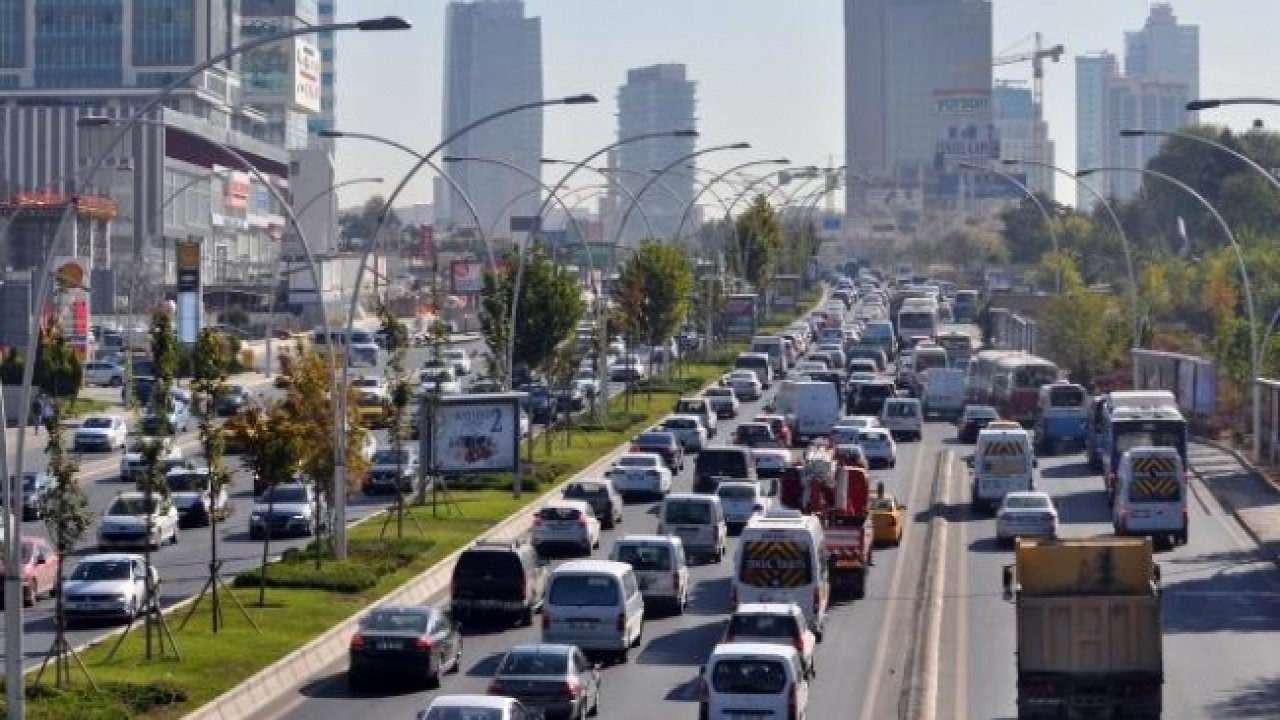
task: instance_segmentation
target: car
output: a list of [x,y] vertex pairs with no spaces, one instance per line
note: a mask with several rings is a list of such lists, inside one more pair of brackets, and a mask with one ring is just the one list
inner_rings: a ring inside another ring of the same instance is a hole
[[[294,482],[285,482],[268,487],[255,501],[249,520],[250,540],[261,540],[269,533],[273,536],[312,536],[324,528],[325,508],[323,494],[317,498],[315,489],[310,483]],[[316,512],[316,504],[320,504],[320,512]]]
[[1005,494],[996,515],[996,543],[1013,543],[1018,537],[1047,537],[1052,539],[1057,537],[1059,520],[1057,510],[1049,495],[1042,491],[1016,491]]
[[582,368],[577,371],[574,376],[573,383],[588,403],[594,400],[599,393],[602,386],[596,376],[596,372],[592,369],[586,368]]
[[158,549],[165,543],[177,544],[179,539],[179,516],[176,506],[161,493],[155,492],[149,494],[139,491],[120,492],[102,513],[98,533],[98,547],[103,553],[115,548],[147,548]]
[[898,546],[901,542],[905,521],[905,514],[906,506],[896,499],[893,495],[880,492],[870,503],[870,515],[873,531],[873,542],[879,546]]
[[249,402],[249,392],[243,385],[228,385],[223,393],[214,400],[214,408],[215,414],[221,417],[229,417],[242,411]]
[[509,649],[502,658],[488,688],[489,695],[511,697],[532,708],[541,709],[545,720],[571,720],[598,715],[600,711],[601,681],[600,664],[589,662],[583,651],[573,645],[544,643],[535,645],[517,645]]
[[73,433],[73,448],[74,452],[97,451],[109,452],[125,447],[128,430],[125,420],[121,416],[102,414],[95,414],[87,417]]
[[632,441],[628,451],[633,453],[646,452],[656,453],[661,457],[673,474],[682,472],[684,467],[684,451],[681,443],[675,433],[666,431],[649,431],[638,434]]
[[357,630],[349,640],[347,686],[354,691],[362,691],[375,679],[400,678],[424,681],[429,688],[439,687],[442,673],[461,670],[463,643],[460,626],[443,610],[425,605],[383,605],[359,618]]
[[669,535],[627,535],[616,539],[609,555],[610,560],[629,564],[632,568],[641,592],[646,608],[652,608],[660,603],[669,607],[676,614],[682,614],[687,606],[690,593],[688,561],[681,538]]
[[378,394],[384,397],[389,397],[389,392],[388,385],[384,379],[377,376],[369,375],[361,375],[350,379],[350,386],[357,391],[366,391]]
[[686,415],[675,414],[665,417],[658,429],[676,435],[686,453],[699,452],[708,441],[707,432],[698,417],[693,415]]
[[383,428],[389,425],[394,412],[389,396],[374,390],[363,389],[358,391],[354,408],[357,419],[360,425],[367,429]]
[[637,382],[647,377],[643,364],[632,356],[627,356],[634,359],[628,363],[624,357],[624,362],[612,363],[607,367],[607,376],[610,382]]
[[529,384],[520,387],[519,391],[528,393],[525,403],[531,416],[532,422],[540,424],[548,424],[556,419],[560,410],[558,397],[544,384]]
[[497,618],[516,621],[521,626],[532,626],[537,611],[541,610],[548,572],[547,564],[539,558],[531,543],[519,541],[509,542],[479,541],[463,550],[455,561],[450,584],[450,608],[456,618],[467,627],[484,624]]
[[855,442],[837,444],[833,445],[834,450],[834,454],[837,460],[843,464],[864,469],[871,469],[864,448],[858,444],[855,437]]
[[891,432],[887,428],[869,427],[859,431],[856,443],[863,449],[869,468],[892,468],[896,466],[897,444]]
[[165,427],[161,427],[160,416],[150,412],[142,416],[139,422],[139,430],[142,434],[152,436],[163,436],[188,432],[190,425],[190,413],[186,404],[175,402],[167,414],[167,423]]
[[729,387],[710,387],[703,392],[703,396],[710,404],[718,419],[729,419],[738,417],[740,403],[733,389]]
[[847,424],[842,421],[831,427],[830,433],[830,441],[834,445],[856,444],[858,435],[861,428],[859,426]]
[[470,385],[468,393],[472,394],[495,393],[503,392],[504,388],[503,384],[499,382],[488,380],[474,382]]
[[40,519],[43,515],[43,506],[45,497],[54,485],[53,478],[45,471],[24,471],[22,478],[22,505],[21,509],[23,521]]
[[751,518],[764,515],[770,507],[770,500],[762,491],[759,483],[755,481],[744,481],[728,480],[720,482],[716,489],[716,495],[720,498],[726,524],[731,534],[740,530]]
[[540,720],[544,717],[542,711],[532,709],[514,698],[479,695],[455,694],[457,695],[439,695],[432,699],[429,705],[417,712],[415,720],[460,720],[474,718],[485,720]]
[[149,591],[159,585],[159,576],[155,565],[150,565],[151,577],[148,583],[145,560],[140,554],[105,553],[84,556],[64,582],[61,590],[66,614],[69,621],[108,619],[133,621],[146,609]]
[[444,350],[444,358],[446,362],[451,364],[455,372],[458,376],[469,376],[472,371],[472,364],[470,356],[465,349],[457,348],[452,348]]
[[143,475],[147,470],[145,453],[149,446],[160,445],[157,455],[165,467],[164,472],[187,464],[181,447],[175,444],[171,438],[147,436],[131,436],[122,454],[119,465],[119,481],[124,482],[140,482]]
[[625,500],[641,497],[663,497],[671,490],[673,479],[672,473],[659,454],[650,452],[631,452],[620,455],[607,474],[611,482]]
[[576,480],[567,484],[562,493],[563,499],[584,501],[590,504],[595,516],[599,519],[603,529],[612,529],[623,520],[623,499],[609,480]]
[[446,367],[431,367],[422,369],[419,374],[419,395],[454,395],[462,393],[462,386],[450,369]]
[[794,647],[799,654],[807,677],[812,678],[816,676],[815,656],[817,639],[807,622],[803,610],[796,603],[746,603],[739,605],[730,616],[720,643],[755,643],[778,644]]
[[[58,575],[58,556],[47,540],[32,536],[23,536],[20,540],[21,595],[23,606],[32,607],[43,596],[52,596],[56,591]],[[5,569],[0,566],[0,579],[5,577]],[[0,597],[0,609],[4,600]]]
[[399,453],[393,448],[382,448],[375,451],[370,459],[370,467],[362,488],[363,492],[368,495],[411,491],[418,474],[419,466],[418,449],[406,444]]
[[550,501],[539,509],[534,515],[534,522],[531,534],[533,546],[544,556],[549,548],[556,546],[572,546],[580,550],[582,554],[588,555],[599,546],[601,529],[600,522],[596,517],[589,503],[581,500],[558,499]]
[[220,485],[216,494],[211,489],[209,468],[196,468],[178,467],[166,472],[165,481],[173,504],[177,507],[180,527],[201,526],[208,526],[214,518],[223,519],[230,513],[231,507],[229,494],[225,483]]
[[569,382],[555,389],[554,393],[557,403],[557,408],[558,412],[562,412],[566,407],[572,412],[577,412],[583,410],[587,404],[587,397],[577,383]]
[[999,412],[993,407],[988,405],[966,405],[962,411],[961,416],[956,422],[958,442],[971,444],[976,443],[979,432],[984,429],[992,423],[1000,420]]
[[774,448],[783,447],[773,432],[771,422],[745,422],[738,425],[735,431],[733,440],[735,445],[741,445],[751,448],[759,447],[764,448]]
[[715,438],[718,432],[718,417],[707,397],[681,397],[673,408],[673,414],[687,414],[697,416],[707,431],[709,438]]
[[738,399],[750,401],[760,400],[763,393],[763,388],[755,372],[750,370],[734,370],[724,375],[720,382],[720,386],[732,389]]
[[110,387],[121,387],[124,382],[125,372],[123,367],[116,362],[102,361],[93,361],[83,364],[83,377],[86,385],[92,385]]
[[785,416],[778,414],[762,414],[753,418],[751,422],[763,422],[769,424],[781,447],[791,447],[792,443],[792,432]]

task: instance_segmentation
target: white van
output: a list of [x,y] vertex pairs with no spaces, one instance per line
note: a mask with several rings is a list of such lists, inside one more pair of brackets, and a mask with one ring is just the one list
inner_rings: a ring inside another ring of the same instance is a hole
[[575,645],[586,653],[612,653],[621,663],[627,661],[630,649],[639,645],[643,634],[644,602],[633,567],[626,563],[603,560],[579,560],[565,563],[556,568],[548,579],[542,617],[542,642]]
[[679,537],[664,535],[627,535],[616,540],[610,554],[610,560],[629,564],[635,572],[646,605],[651,606],[659,602],[669,605],[676,614],[683,614],[689,595],[689,571],[683,543]]
[[769,355],[773,373],[777,377],[784,377],[789,369],[790,364],[787,357],[784,340],[779,336],[756,336],[752,338],[751,353],[763,353]]
[[758,643],[722,643],[715,647],[701,673],[702,695],[699,717],[705,720],[737,720],[741,718],[764,718],[808,720],[809,684],[799,654],[793,646]]
[[777,413],[785,416],[792,433],[792,445],[802,447],[812,438],[829,435],[833,427],[842,417],[843,405],[839,389],[832,383],[824,381],[796,380],[782,381],[773,405]]
[[740,369],[751,370],[756,373],[757,378],[760,382],[762,388],[767,389],[771,388],[774,375],[772,371],[773,367],[770,357],[767,353],[749,352],[739,353],[735,361],[734,369]]
[[994,508],[1000,505],[1005,495],[1011,492],[1034,490],[1034,469],[1037,463],[1034,455],[1031,436],[1027,430],[1010,423],[982,429],[978,434],[974,454],[969,461],[973,471],[972,502],[975,508],[981,507]]
[[664,498],[659,510],[659,522],[657,531],[659,535],[669,534],[680,538],[689,555],[699,555],[711,558],[713,562],[719,563],[726,553],[727,527],[720,499],[715,495],[687,493],[671,493]]
[[885,401],[881,410],[880,419],[881,425],[888,429],[896,440],[901,439],[913,439],[918,440],[922,439],[923,419],[923,413],[920,400],[916,398],[890,398]]
[[1114,530],[1117,535],[1146,535],[1158,540],[1168,539],[1171,544],[1186,544],[1189,532],[1187,476],[1177,448],[1142,446],[1129,449],[1122,456],[1118,467],[1113,515]]
[[806,619],[816,636],[821,640],[826,619],[830,592],[822,526],[817,518],[791,509],[775,507],[765,515],[752,518],[742,530],[738,543],[731,597],[732,604],[795,602],[805,613]]

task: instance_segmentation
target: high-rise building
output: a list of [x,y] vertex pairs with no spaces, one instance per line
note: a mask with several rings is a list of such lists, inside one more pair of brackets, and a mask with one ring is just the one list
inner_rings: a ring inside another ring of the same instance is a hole
[[[523,0],[479,0],[475,2],[451,2],[446,8],[444,75],[443,134],[447,136],[483,116],[512,106],[543,100],[540,18],[525,16]],[[447,170],[472,201],[486,233],[492,227],[495,235],[509,236],[511,217],[536,215],[542,199],[539,183],[520,173],[491,163],[462,162],[450,164]],[[540,178],[544,116],[539,108],[515,113],[475,128],[446,147],[446,154],[499,160],[510,163],[534,178]],[[461,199],[450,192],[437,199],[438,215],[446,224],[473,227],[474,222]]]
[[998,152],[991,109],[992,10],[988,0],[845,0],[846,138],[847,208],[859,207],[867,179],[894,182],[907,175],[944,175],[953,173],[958,161],[987,162]]
[[[1054,164],[1054,145],[1048,135],[1048,125],[1037,113],[1031,89],[1008,83],[996,83],[993,93],[993,102],[995,123],[999,138],[1001,157],[1034,161],[1038,163]],[[1034,192],[1054,197],[1054,171],[1037,165],[1025,165],[1019,171],[1025,173],[1027,186]]]
[[[626,83],[618,91],[618,138],[623,139],[644,134],[696,129],[695,106],[695,83],[687,78],[684,64],[661,64],[628,70]],[[617,233],[617,225],[631,200],[652,177],[652,171],[661,169],[694,152],[695,137],[672,137],[646,140],[621,145],[612,156],[616,170],[612,180],[630,191],[614,191],[611,206],[618,209],[617,217],[610,218],[609,232],[617,234],[622,243],[633,244],[651,230],[643,223],[639,209],[633,211],[621,233]],[[638,206],[648,220],[653,233],[660,238],[673,238],[685,209],[693,197],[694,171],[690,168],[677,168],[661,176],[638,200]]]
[[[333,31],[322,31],[315,36],[320,58],[320,111],[310,116],[308,123],[312,133],[327,129],[332,129],[336,123],[335,113],[336,91],[335,83],[336,57],[336,50]],[[320,0],[317,4],[317,20],[319,24],[326,25],[336,22],[336,4],[338,0]]]
[[1199,98],[1199,26],[1179,24],[1170,3],[1153,4],[1142,30],[1125,33],[1125,72],[1126,76],[1162,83],[1184,83],[1191,98]]
[[[1108,88],[1119,73],[1116,56],[1107,52],[1076,56],[1076,169],[1104,166],[1107,157],[1106,149],[1110,139],[1108,135]],[[1094,196],[1086,191],[1077,194],[1077,206],[1088,213],[1094,203]],[[1104,173],[1083,180],[1099,191],[1103,190],[1109,174]]]
[[[1164,131],[1175,131],[1188,123],[1185,107],[1190,98],[1186,84],[1181,82],[1162,82],[1139,77],[1127,76],[1113,79],[1108,88],[1106,167],[1144,167],[1158,152],[1165,138],[1154,136],[1121,138],[1121,131],[1134,128]],[[1107,196],[1125,200],[1132,198],[1142,186],[1143,178],[1140,174],[1131,172],[1103,173],[1103,187]]]
[[[266,142],[293,150],[304,148],[308,141],[309,118],[321,111],[321,58],[315,37],[303,35],[254,49],[241,56],[239,63],[244,103],[262,115],[262,120],[254,126],[255,135]],[[319,21],[315,0],[241,0],[240,33],[246,40],[296,28],[315,26]]]

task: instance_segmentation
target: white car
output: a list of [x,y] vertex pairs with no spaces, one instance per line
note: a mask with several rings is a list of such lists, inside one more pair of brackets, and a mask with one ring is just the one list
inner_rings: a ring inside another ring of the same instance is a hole
[[361,448],[361,455],[366,462],[371,462],[379,447],[375,435],[371,432],[365,431],[364,438]]
[[[272,536],[312,536],[326,527],[324,519],[326,512],[323,494],[317,499],[313,485],[306,483],[291,482],[274,485],[256,499],[249,520],[250,540],[261,540],[269,529]],[[315,508],[318,503],[320,507],[318,515]]]
[[432,367],[422,369],[419,376],[420,386],[420,393],[425,395],[439,393],[445,395],[454,395],[462,393],[462,388],[452,371],[447,368]]
[[[62,590],[65,610],[68,618],[76,620],[110,618],[133,621],[145,608],[147,593],[146,568],[144,557],[134,554],[111,553],[91,555],[82,558],[64,582]],[[151,565],[152,587],[158,584],[159,580],[155,565]]]
[[172,502],[177,508],[180,526],[208,526],[214,516],[224,518],[230,511],[230,499],[226,484],[222,484],[215,496],[210,485],[210,477],[208,468],[176,468],[166,473],[165,481],[169,489]]
[[162,445],[159,454],[166,473],[185,464],[184,452],[180,447],[172,443],[172,438],[166,438],[143,436],[137,436],[130,440],[121,456],[119,476],[120,482],[128,482],[137,481],[139,472],[145,472],[145,465],[144,450],[150,443],[158,443]]
[[818,361],[805,359],[798,362],[793,369],[793,376],[805,375],[809,373],[821,372],[825,372],[829,369],[827,365]]
[[832,427],[831,436],[832,445],[849,444],[854,444],[858,443],[857,435],[861,430],[880,427],[879,419],[873,416],[860,415],[844,416],[837,424]]
[[868,427],[859,431],[856,443],[862,448],[869,468],[892,468],[896,466],[896,459],[897,451],[896,442],[888,429],[879,427]]
[[177,544],[178,536],[179,513],[175,505],[158,492],[152,492],[149,504],[146,492],[130,491],[118,494],[103,513],[98,530],[98,547],[104,552],[117,548],[146,548],[159,549],[165,542]]
[[119,416],[100,414],[87,417],[73,433],[73,451],[80,452],[93,450],[109,452],[124,447],[128,433],[128,428],[124,419]]
[[453,348],[444,350],[444,358],[447,363],[451,364],[455,372],[459,376],[467,376],[471,374],[472,370],[472,364],[470,356],[465,349],[457,348]]
[[703,396],[713,408],[717,417],[723,419],[737,417],[740,409],[740,403],[734,390],[728,387],[710,387],[703,392]]
[[384,379],[374,376],[365,375],[356,377],[351,380],[351,387],[357,390],[372,392],[387,398],[389,392],[388,387]]
[[720,498],[726,525],[732,528],[741,528],[753,517],[766,515],[770,505],[770,499],[764,495],[758,482],[754,481],[734,481],[723,481],[717,486],[716,495]]
[[996,521],[996,538],[998,543],[1011,543],[1019,537],[1041,537],[1056,538],[1058,533],[1059,516],[1052,500],[1045,491],[1014,491],[1005,495],[997,512]]
[[750,370],[735,370],[725,375],[720,386],[731,388],[734,392],[737,398],[750,401],[759,400],[763,393],[763,388],[756,374]]
[[726,626],[722,643],[755,643],[780,644],[792,646],[799,652],[807,675],[811,678],[816,675],[815,658],[817,639],[806,620],[803,610],[795,602],[785,603],[743,603],[732,613]]
[[610,469],[608,475],[615,488],[625,499],[642,496],[653,497],[664,497],[671,489],[673,480],[671,471],[666,465],[661,456],[655,453],[623,453]]
[[673,414],[666,417],[660,425],[661,430],[674,433],[686,452],[698,452],[708,443],[707,433],[698,416],[692,415]]
[[92,361],[85,363],[83,370],[84,381],[86,385],[91,385],[111,387],[120,387],[124,380],[124,369],[118,363],[101,361]]
[[580,368],[576,373],[573,382],[577,389],[589,400],[594,399],[600,391],[600,383],[593,368]]
[[532,545],[542,553],[548,546],[572,545],[588,555],[600,545],[601,524],[588,502],[580,500],[559,499],[550,501],[535,513],[532,534]]

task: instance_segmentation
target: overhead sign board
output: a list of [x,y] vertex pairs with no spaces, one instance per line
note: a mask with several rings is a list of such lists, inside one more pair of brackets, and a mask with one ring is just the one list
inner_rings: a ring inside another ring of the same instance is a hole
[[449,475],[514,471],[519,470],[520,406],[527,393],[485,393],[453,396],[447,395],[422,402],[419,423],[426,431],[420,433],[420,457],[427,459],[429,471]]

